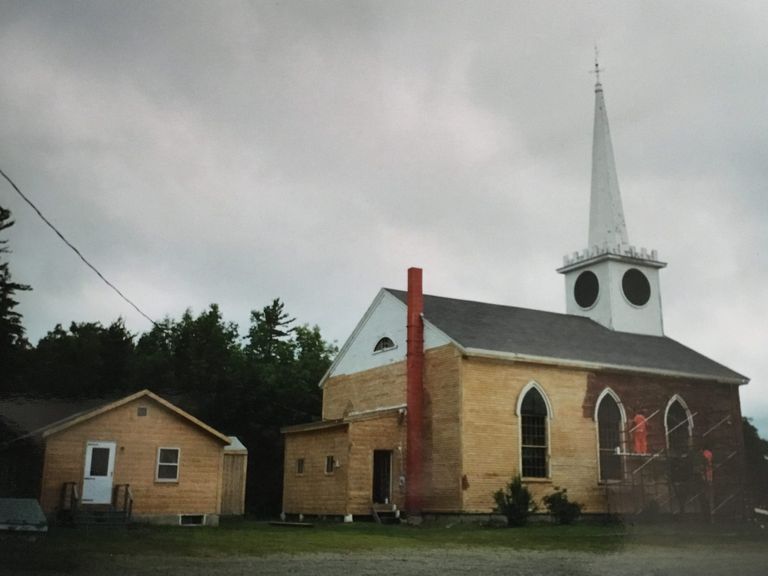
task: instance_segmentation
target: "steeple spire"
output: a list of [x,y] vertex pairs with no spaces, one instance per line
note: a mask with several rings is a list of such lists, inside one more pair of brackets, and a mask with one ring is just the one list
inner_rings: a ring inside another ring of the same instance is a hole
[[596,76],[589,242],[587,249],[566,255],[558,272],[564,274],[566,287],[566,313],[587,317],[612,330],[659,336],[663,336],[663,321],[661,307],[659,272],[666,264],[658,260],[657,252],[629,245],[621,199],[600,75],[601,70],[596,56],[594,72]]
[[589,247],[608,247],[612,252],[619,245],[629,244],[617,175],[605,103],[599,75],[600,70],[596,53],[595,66],[596,81],[595,88],[595,107],[592,164],[589,236]]

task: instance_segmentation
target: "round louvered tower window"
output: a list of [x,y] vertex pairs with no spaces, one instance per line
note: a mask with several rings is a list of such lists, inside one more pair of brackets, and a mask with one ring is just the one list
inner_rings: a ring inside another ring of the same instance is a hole
[[622,279],[622,289],[625,296],[630,303],[636,306],[643,306],[650,300],[651,290],[650,284],[646,276],[638,269],[632,268],[625,272]]
[[589,308],[595,304],[599,293],[599,282],[597,277],[592,271],[585,271],[580,274],[576,280],[574,287],[574,297],[577,304],[582,308]]

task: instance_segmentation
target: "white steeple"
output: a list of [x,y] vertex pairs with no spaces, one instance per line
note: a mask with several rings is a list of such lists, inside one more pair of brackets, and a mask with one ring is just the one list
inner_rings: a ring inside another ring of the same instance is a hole
[[658,260],[656,252],[629,245],[602,87],[599,77],[600,69],[596,61],[595,109],[590,210],[589,244],[587,249],[564,256],[564,265],[557,270],[564,275],[566,287],[566,310],[568,314],[586,316],[613,330],[663,336],[663,329],[659,277],[659,272],[666,264]]
[[603,91],[599,76],[600,69],[596,60],[595,69],[597,76],[595,88],[595,108],[594,121],[589,239],[589,247],[613,247],[629,244],[617,175]]

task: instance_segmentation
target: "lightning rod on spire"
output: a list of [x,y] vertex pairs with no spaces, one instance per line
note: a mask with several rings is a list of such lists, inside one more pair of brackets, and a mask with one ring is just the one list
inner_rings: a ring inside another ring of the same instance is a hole
[[599,50],[596,44],[594,48],[595,54],[595,61],[594,70],[589,72],[595,74],[596,78],[596,85],[600,85],[600,72],[604,71],[604,68],[599,68]]

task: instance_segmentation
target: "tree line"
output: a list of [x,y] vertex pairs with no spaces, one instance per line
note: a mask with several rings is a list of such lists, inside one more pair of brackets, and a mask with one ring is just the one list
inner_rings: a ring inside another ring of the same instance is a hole
[[[243,338],[236,323],[226,321],[215,303],[195,316],[190,309],[177,319],[167,317],[142,335],[131,334],[119,318],[107,326],[97,322],[73,322],[66,328],[58,324],[33,346],[27,340],[21,314],[15,310],[17,293],[31,288],[13,281],[7,262],[3,256],[0,267],[0,394],[53,399],[104,398],[106,402],[145,388],[160,394],[224,433],[238,436],[249,450],[247,506],[251,514],[266,515],[280,512],[282,477],[282,426],[316,420],[321,412],[321,392],[317,385],[338,350],[323,339],[319,328],[298,324],[278,298],[251,314],[249,328]],[[0,206],[0,233],[13,225],[10,212]],[[0,255],[9,252],[7,240],[0,240]]]

